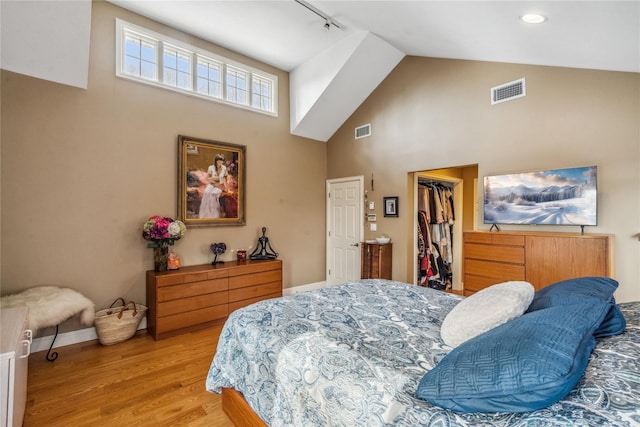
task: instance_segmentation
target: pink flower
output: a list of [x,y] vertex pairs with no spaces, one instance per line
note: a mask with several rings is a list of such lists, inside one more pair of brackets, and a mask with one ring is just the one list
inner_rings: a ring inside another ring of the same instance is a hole
[[144,223],[142,237],[149,241],[148,247],[168,246],[172,245],[184,235],[186,231],[186,227],[182,221],[173,219],[169,217],[163,217],[155,215],[151,217]]

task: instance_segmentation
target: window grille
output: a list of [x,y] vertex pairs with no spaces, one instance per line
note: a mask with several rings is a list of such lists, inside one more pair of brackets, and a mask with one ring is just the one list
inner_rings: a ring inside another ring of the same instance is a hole
[[189,45],[116,18],[117,47],[116,52],[116,72],[117,76],[168,89],[210,100],[277,116],[277,76],[265,72]]

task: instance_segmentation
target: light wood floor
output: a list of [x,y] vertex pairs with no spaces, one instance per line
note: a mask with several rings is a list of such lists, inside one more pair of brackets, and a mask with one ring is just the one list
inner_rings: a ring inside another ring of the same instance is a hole
[[205,391],[205,379],[216,348],[221,326],[217,327],[162,340],[156,342],[143,330],[127,341],[110,346],[101,346],[98,341],[77,344],[58,348],[59,358],[52,363],[45,360],[46,352],[33,353],[29,358],[28,391],[24,422],[24,427],[40,426],[200,426],[233,427],[221,408],[221,397]]

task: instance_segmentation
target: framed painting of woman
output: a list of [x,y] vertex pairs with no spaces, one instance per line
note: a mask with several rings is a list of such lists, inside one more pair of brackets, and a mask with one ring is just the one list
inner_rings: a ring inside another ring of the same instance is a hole
[[178,140],[178,217],[188,226],[245,225],[245,184],[246,162],[246,146],[179,135]]

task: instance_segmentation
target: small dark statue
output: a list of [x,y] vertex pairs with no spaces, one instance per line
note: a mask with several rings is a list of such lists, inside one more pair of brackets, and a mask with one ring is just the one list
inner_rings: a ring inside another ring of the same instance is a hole
[[265,236],[266,232],[266,227],[262,227],[262,236],[258,240],[258,244],[257,246],[250,256],[250,260],[260,260],[277,259],[278,253],[270,246],[269,239]]

